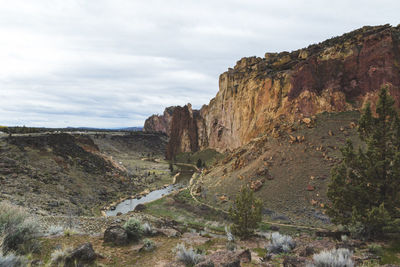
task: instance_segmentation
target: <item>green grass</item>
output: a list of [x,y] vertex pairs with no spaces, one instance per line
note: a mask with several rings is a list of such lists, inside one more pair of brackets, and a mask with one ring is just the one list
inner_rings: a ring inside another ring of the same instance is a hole
[[253,248],[252,251],[255,251],[253,252],[257,253],[258,256],[262,258],[263,257],[266,255],[267,251],[267,249],[265,248]]
[[223,158],[223,154],[220,153],[215,150],[211,149],[207,149],[193,153],[191,152],[186,152],[178,154],[176,157],[177,162],[186,163],[188,163],[196,165],[198,160],[200,159],[203,163],[205,163],[206,167],[210,167],[212,165],[218,160]]
[[259,228],[257,228],[261,231],[269,231],[270,229],[270,225],[266,223],[262,222],[260,223],[259,224]]
[[400,252],[400,240],[395,240],[397,241],[393,241],[389,246],[383,248],[383,252],[381,260],[381,263],[382,265],[387,264],[400,264],[400,260],[399,256]]
[[175,207],[175,205],[172,205],[168,202],[171,201],[171,197],[165,197],[146,204],[145,204],[147,208],[144,212],[152,215],[158,217],[163,217],[175,220],[191,228],[201,230],[207,228],[217,233],[224,233],[224,226],[213,226],[209,225],[208,219],[216,221],[220,221],[221,218],[216,216],[202,216],[196,213],[190,211],[191,207],[197,205],[193,200],[190,195],[189,190],[183,190],[172,198],[177,202],[187,205],[187,208],[179,207]]
[[218,249],[214,247],[215,245],[219,243],[223,243],[225,241],[222,239],[212,238],[214,239],[207,240],[204,244],[196,246],[195,249],[196,249],[204,253],[205,253],[209,250],[214,250]]

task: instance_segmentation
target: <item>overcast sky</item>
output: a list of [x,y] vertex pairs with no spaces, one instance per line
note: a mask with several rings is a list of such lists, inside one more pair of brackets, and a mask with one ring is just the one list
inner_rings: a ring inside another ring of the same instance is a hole
[[245,56],[263,56],[265,52],[292,51],[366,25],[390,24],[395,25],[400,23],[400,0],[320,1],[281,0],[277,1],[247,0],[238,1],[230,0],[46,0],[0,0],[0,125],[18,125],[56,127],[74,126],[111,127],[141,126],[149,115],[162,112],[167,106],[191,103],[196,109],[207,103],[218,92],[218,76]]

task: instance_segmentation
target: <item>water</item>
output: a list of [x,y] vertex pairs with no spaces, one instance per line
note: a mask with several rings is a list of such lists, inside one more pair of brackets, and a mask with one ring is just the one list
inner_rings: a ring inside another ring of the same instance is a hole
[[169,185],[169,186],[162,189],[156,190],[153,191],[139,199],[128,199],[124,201],[123,201],[117,205],[115,210],[110,210],[106,211],[106,215],[109,216],[116,216],[116,214],[120,212],[123,214],[130,212],[128,211],[133,211],[138,204],[144,204],[161,198],[165,195],[166,195],[170,194],[179,189],[183,186],[182,185],[176,184],[172,185]]

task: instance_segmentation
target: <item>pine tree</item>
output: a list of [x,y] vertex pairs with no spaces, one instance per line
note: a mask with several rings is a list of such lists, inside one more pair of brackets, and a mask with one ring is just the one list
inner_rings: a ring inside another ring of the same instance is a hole
[[365,108],[359,122],[358,130],[360,138],[365,144],[365,148],[359,148],[355,150],[351,141],[347,141],[346,145],[341,149],[343,158],[342,163],[333,168],[331,174],[331,183],[328,188],[327,195],[331,202],[327,211],[335,223],[351,226],[357,226],[362,228],[362,234],[368,237],[379,235],[393,227],[398,222],[400,207],[400,122],[399,117],[394,107],[394,100],[388,93],[385,87],[380,92],[376,110],[376,116],[373,116],[369,103]]
[[201,168],[203,164],[201,159],[199,158],[196,165],[198,168]]
[[233,204],[229,211],[230,212],[230,216],[233,222],[232,233],[242,238],[246,238],[250,236],[254,231],[257,227],[262,218],[261,215],[261,210],[262,204],[260,199],[254,197],[254,192],[247,187],[242,187],[241,191],[236,197],[236,199]]

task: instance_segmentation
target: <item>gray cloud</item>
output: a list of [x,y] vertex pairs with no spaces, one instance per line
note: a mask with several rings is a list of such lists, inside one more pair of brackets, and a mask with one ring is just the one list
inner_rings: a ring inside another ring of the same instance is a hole
[[234,65],[243,56],[263,56],[266,51],[291,51],[363,26],[390,23],[397,26],[400,3],[394,0],[368,1],[316,1],[284,0],[278,1],[242,0],[197,1],[159,0],[138,1],[120,0],[43,0],[39,1],[16,0],[2,2],[0,9],[0,125],[20,125],[57,127],[68,126],[115,127],[142,125],[146,117],[154,113],[161,113],[166,106],[181,105],[190,102],[197,108],[207,103],[218,91],[218,75]]

